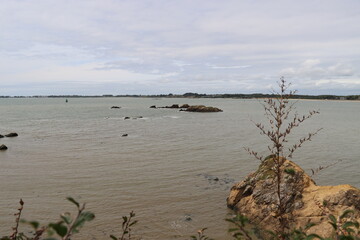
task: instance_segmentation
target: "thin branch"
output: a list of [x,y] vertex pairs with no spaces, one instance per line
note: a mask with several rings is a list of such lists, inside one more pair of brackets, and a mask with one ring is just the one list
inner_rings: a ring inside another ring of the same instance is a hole
[[19,202],[20,204],[20,208],[18,208],[18,212],[13,215],[16,216],[17,216],[15,221],[16,223],[15,227],[13,227],[13,232],[11,236],[10,237],[11,240],[16,240],[17,238],[19,224],[21,215],[23,208],[24,203],[22,199],[21,198]]

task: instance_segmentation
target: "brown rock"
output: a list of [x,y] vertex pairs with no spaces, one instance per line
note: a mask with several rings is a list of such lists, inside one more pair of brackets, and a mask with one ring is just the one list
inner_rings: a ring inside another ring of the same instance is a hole
[[188,104],[184,104],[179,107],[181,108],[189,108],[191,106]]
[[0,144],[0,151],[7,150],[8,149],[6,145],[2,144],[1,146]]
[[7,137],[16,137],[19,135],[16,133],[10,133],[5,135]]
[[218,108],[214,107],[209,107],[202,105],[192,105],[194,106],[190,106],[184,111],[195,112],[222,112],[222,110]]
[[[289,220],[289,228],[296,228],[303,227],[310,222],[317,224],[308,231],[312,233],[316,232],[320,236],[327,237],[331,234],[332,228],[328,221],[328,215],[331,214],[337,216],[341,215],[344,210],[353,209],[355,219],[360,222],[360,190],[349,185],[329,186],[317,186],[313,180],[297,165],[293,162],[286,159],[282,170],[282,183],[280,187],[281,195],[283,196],[285,205],[285,218]],[[234,185],[231,189],[227,202],[228,207],[234,209],[239,213],[247,216],[251,221],[264,229],[271,230],[275,230],[279,228],[279,223],[276,214],[278,199],[276,192],[275,172],[272,170],[273,162],[273,158],[266,158],[260,165],[257,171],[247,176],[246,179]]]

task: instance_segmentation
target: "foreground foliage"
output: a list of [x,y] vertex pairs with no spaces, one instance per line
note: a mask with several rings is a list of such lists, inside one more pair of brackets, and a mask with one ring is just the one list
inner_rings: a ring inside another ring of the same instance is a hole
[[[317,224],[310,223],[302,228],[292,230],[288,233],[281,233],[269,231],[265,231],[258,228],[250,223],[247,217],[241,215],[237,215],[231,218],[226,219],[231,225],[228,231],[232,234],[232,239],[237,240],[311,240],[315,239],[322,240],[360,240],[360,223],[353,219],[353,210],[346,210],[340,216],[328,215],[328,223],[332,226],[333,230],[331,237],[325,238],[315,233],[308,233],[309,230]],[[74,234],[78,233],[83,225],[87,222],[91,221],[96,217],[93,213],[85,210],[85,204],[81,204],[69,196],[67,200],[73,203],[77,207],[77,212],[73,218],[69,212],[60,215],[60,220],[55,223],[49,223],[40,227],[39,221],[28,221],[21,219],[21,214],[25,203],[20,199],[20,206],[16,215],[15,226],[11,235],[0,238],[2,240],[70,240]],[[121,227],[120,238],[110,234],[109,238],[113,240],[132,240],[140,239],[132,237],[132,227],[139,221],[132,219],[136,216],[132,210],[128,216],[123,216],[123,222]],[[205,234],[206,227],[198,231],[196,235],[190,236],[190,240],[214,240]],[[30,225],[34,230],[27,234],[19,230],[20,223]],[[265,238],[263,232],[267,236]]]

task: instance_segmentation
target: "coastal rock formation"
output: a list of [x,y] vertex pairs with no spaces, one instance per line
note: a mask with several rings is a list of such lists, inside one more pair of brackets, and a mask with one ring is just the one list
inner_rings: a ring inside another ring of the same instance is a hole
[[[214,107],[209,107],[202,105],[195,105],[191,106],[188,104],[182,104],[180,107],[179,104],[174,104],[170,106],[160,107],[161,108],[167,108],[176,109],[180,109],[180,111],[198,112],[222,112],[222,110],[218,108]],[[151,106],[150,108],[156,108],[155,106]]]
[[7,150],[8,149],[6,145],[2,144],[1,146],[0,144],[0,151],[5,150]]
[[13,133],[6,134],[5,136],[8,137],[17,137],[18,135],[18,134],[13,132]]
[[189,108],[191,106],[188,104],[184,104],[179,107],[181,108]]
[[194,106],[190,106],[184,111],[195,112],[222,112],[222,110],[218,108],[214,107],[209,107],[202,105],[192,105]]
[[[286,160],[284,165],[281,170],[283,171],[280,189],[281,195],[284,199],[285,213],[285,217],[290,224],[289,228],[296,228],[303,227],[310,222],[317,224],[309,230],[309,233],[315,233],[327,238],[332,231],[332,227],[328,222],[329,220],[328,215],[340,216],[345,210],[350,209],[354,210],[353,217],[360,222],[360,190],[349,185],[329,186],[317,186],[310,176],[305,173],[300,167],[290,160]],[[279,222],[275,216],[278,202],[276,191],[275,173],[272,169],[273,163],[273,159],[269,157],[261,163],[257,171],[248,175],[244,180],[234,185],[231,189],[227,202],[228,207],[233,209],[249,218],[251,222],[265,229],[272,230],[279,228]]]
[[[159,107],[162,108],[173,108],[178,109],[179,108],[179,104],[172,104],[171,106]],[[152,106],[149,108],[153,108],[153,106]],[[155,106],[155,108],[156,108],[156,107]]]

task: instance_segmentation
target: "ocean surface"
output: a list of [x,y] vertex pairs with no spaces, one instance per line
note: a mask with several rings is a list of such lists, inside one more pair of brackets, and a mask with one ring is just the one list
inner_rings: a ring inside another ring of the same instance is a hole
[[[0,100],[0,134],[18,132],[18,137],[0,139],[0,144],[6,144],[9,149],[0,153],[0,236],[10,234],[15,222],[14,215],[21,197],[25,203],[23,217],[28,220],[38,220],[42,223],[59,220],[59,213],[69,211],[75,213],[75,206],[66,200],[66,196],[71,196],[80,202],[86,203],[86,208],[97,215],[92,222],[87,223],[79,235],[75,235],[73,239],[109,239],[109,234],[120,235],[122,216],[133,210],[139,223],[133,227],[133,234],[142,239],[187,239],[199,229],[207,227],[207,235],[216,239],[228,239],[227,231],[229,224],[223,220],[234,213],[226,207],[226,198],[232,185],[257,168],[259,161],[250,156],[243,148],[248,147],[266,154],[267,139],[261,135],[252,122],[265,122],[263,109],[258,100],[224,99],[130,98],[70,98],[67,104],[63,98],[36,98],[4,99]],[[294,132],[292,141],[317,129],[324,128],[317,135],[294,154],[293,160],[310,173],[312,169],[340,162],[322,171],[314,177],[318,185],[350,184],[360,188],[360,102],[340,101],[299,101],[295,108],[300,114],[319,109],[321,113],[308,120]],[[175,109],[149,109],[151,105],[164,106],[175,104],[200,104],[222,108],[221,113],[198,113],[180,112]],[[119,109],[109,109],[114,105],[122,107]]]

